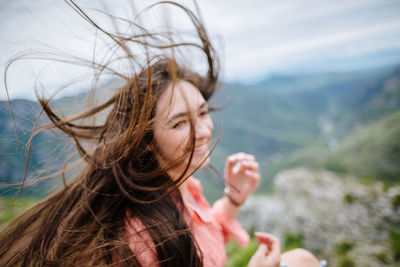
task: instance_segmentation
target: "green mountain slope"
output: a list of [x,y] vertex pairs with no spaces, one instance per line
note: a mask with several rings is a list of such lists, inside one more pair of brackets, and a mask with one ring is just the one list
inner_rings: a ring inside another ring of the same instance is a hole
[[[230,154],[242,151],[255,155],[260,164],[263,179],[260,191],[267,191],[274,174],[280,169],[304,162],[314,162],[313,166],[324,166],[331,169],[351,171],[356,164],[345,156],[364,152],[365,148],[353,145],[351,141],[346,141],[350,133],[378,121],[392,113],[400,110],[400,68],[383,68],[374,70],[356,72],[281,76],[274,76],[254,85],[224,84],[212,101],[216,107],[222,107],[221,111],[213,115],[218,137],[218,129],[222,127],[222,136],[212,157],[213,164],[222,172],[226,157]],[[24,100],[14,100],[13,104],[17,117],[16,122],[22,145],[16,145],[14,130],[8,103],[0,100],[0,182],[18,181],[23,175],[26,151],[24,145],[29,137],[31,128],[37,116],[38,108],[36,103]],[[52,134],[44,133],[36,138],[33,148],[29,175],[40,169],[53,170],[58,168],[69,151],[66,147],[65,141],[53,138]],[[55,103],[65,113],[76,112],[85,100],[84,95],[76,97],[61,98]],[[214,179],[204,179],[207,190],[213,192],[208,196],[212,199],[222,192],[220,182],[215,182]],[[383,156],[377,150],[370,148],[370,157],[377,161]],[[396,147],[391,138],[396,138],[395,133],[386,138],[387,149]],[[383,135],[382,130],[371,131],[371,139],[373,135],[379,141]],[[354,171],[363,175],[378,178],[376,173],[370,171],[366,172]],[[395,179],[388,172],[384,179]],[[330,151],[336,151],[328,158],[324,158]],[[398,170],[392,166],[386,169],[393,168],[395,174]],[[388,161],[384,160],[381,164],[386,166]],[[0,188],[0,194],[4,194],[4,189]],[[327,160],[323,164],[321,158]],[[210,175],[198,174],[203,177]],[[210,172],[212,177],[217,176]],[[384,127],[381,125],[374,128]]]
[[[40,110],[38,103],[26,100],[13,100],[11,103],[14,111],[15,125],[13,121],[9,104],[5,101],[0,101],[0,195],[5,196],[14,195],[19,189],[19,185],[11,186],[7,186],[7,184],[17,184],[22,181],[25,172],[26,162],[26,157],[28,153],[28,142],[30,138]],[[62,163],[69,152],[65,141],[49,132],[44,132],[38,134],[33,140],[28,166],[27,179],[29,181],[34,177],[43,176],[54,172],[59,169]],[[45,182],[40,182],[32,186],[27,186],[24,191],[28,195],[42,196],[46,195],[48,190],[51,185]],[[48,122],[43,115],[38,122],[43,125]]]
[[385,116],[381,119],[366,126],[356,130],[347,136],[340,145],[337,150],[333,152],[329,159],[332,163],[336,161],[338,166],[342,166],[344,171],[363,177],[369,177],[395,182],[400,182],[400,111]]
[[395,183],[400,183],[400,111],[398,111],[382,117],[382,118],[367,125],[359,128],[350,133],[338,146],[334,151],[319,147],[311,147],[294,153],[289,156],[271,169],[271,174],[283,169],[299,166],[304,166],[316,169],[324,169],[341,173],[347,173],[367,180],[380,180],[390,184]]

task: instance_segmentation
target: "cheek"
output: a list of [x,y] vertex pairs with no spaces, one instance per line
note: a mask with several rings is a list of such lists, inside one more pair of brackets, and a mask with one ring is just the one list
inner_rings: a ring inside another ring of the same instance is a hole
[[177,151],[179,150],[186,149],[187,144],[189,139],[190,134],[190,130],[182,130],[180,131],[174,132],[174,133],[170,135],[170,137],[168,141],[173,148],[173,149]]
[[161,153],[167,156],[174,155],[172,154],[177,153],[186,147],[187,142],[189,133],[186,132],[188,131],[182,130],[166,130],[161,133],[156,135],[155,136],[157,144],[157,145]]
[[156,154],[158,153],[165,157],[169,155],[169,151],[172,150],[168,147],[171,145],[171,142],[168,142],[168,135],[166,131],[160,128],[158,128],[154,130],[154,135],[156,147]]

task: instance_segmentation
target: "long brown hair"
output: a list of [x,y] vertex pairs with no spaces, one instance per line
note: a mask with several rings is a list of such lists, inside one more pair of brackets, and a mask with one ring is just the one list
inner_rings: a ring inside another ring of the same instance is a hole
[[[168,44],[161,43],[159,34],[151,33],[138,24],[131,22],[132,27],[136,27],[142,32],[136,35],[124,36],[106,31],[90,19],[82,9],[72,1],[67,2],[83,17],[112,40],[125,54],[131,65],[133,74],[128,77],[114,73],[125,81],[115,94],[101,104],[93,106],[73,116],[61,117],[51,108],[51,99],[37,97],[43,111],[52,123],[36,129],[34,134],[45,130],[60,131],[73,140],[82,159],[86,162],[84,167],[74,179],[62,188],[16,218],[5,227],[0,235],[0,266],[16,266],[105,265],[140,266],[139,257],[131,251],[127,242],[126,225],[127,214],[139,220],[151,236],[160,266],[202,266],[202,257],[191,232],[183,217],[184,206],[177,187],[190,176],[189,167],[194,147],[194,136],[192,128],[188,154],[183,156],[190,158],[185,170],[176,180],[167,175],[168,168],[174,168],[180,159],[170,162],[169,166],[162,168],[157,161],[157,145],[154,139],[152,125],[157,118],[155,108],[158,98],[166,88],[180,80],[185,80],[198,87],[205,100],[209,100],[217,87],[218,73],[218,61],[203,24],[194,13],[185,7],[173,2],[165,1],[157,3],[173,5],[185,11],[194,25],[200,42],[174,42],[172,33],[168,33]],[[162,52],[182,46],[190,46],[201,50],[205,56],[208,69],[206,74],[202,76],[179,64],[170,53]],[[145,47],[145,62],[138,65],[138,59],[129,46],[130,41]],[[111,108],[104,123],[100,125],[88,124],[89,119]],[[107,64],[92,64],[97,67],[96,81],[104,71],[111,69]],[[154,48],[161,52],[154,54]]]

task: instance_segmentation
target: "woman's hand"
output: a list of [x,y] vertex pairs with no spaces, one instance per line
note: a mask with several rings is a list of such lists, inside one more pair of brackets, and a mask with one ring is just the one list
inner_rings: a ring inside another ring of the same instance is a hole
[[225,184],[229,191],[225,193],[229,194],[229,198],[238,204],[242,204],[246,200],[247,196],[251,194],[257,187],[259,183],[260,178],[259,171],[259,166],[255,159],[254,155],[247,154],[240,152],[241,153],[234,154],[228,157],[226,161],[224,173],[225,179]]
[[278,239],[274,236],[270,234],[266,233],[255,233],[255,237],[260,244],[258,249],[252,257],[247,267],[280,267],[280,243]]

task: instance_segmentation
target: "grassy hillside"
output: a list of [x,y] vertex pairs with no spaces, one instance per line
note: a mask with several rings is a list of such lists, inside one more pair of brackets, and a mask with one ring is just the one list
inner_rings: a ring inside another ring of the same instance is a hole
[[390,184],[396,184],[400,183],[400,111],[389,114],[376,121],[370,123],[351,132],[338,146],[335,150],[331,151],[325,148],[319,147],[312,147],[295,152],[279,163],[274,166],[270,170],[270,175],[273,175],[280,170],[300,166],[305,166],[316,169],[324,169],[340,173],[347,173],[361,178],[366,181],[373,180],[380,180]]

